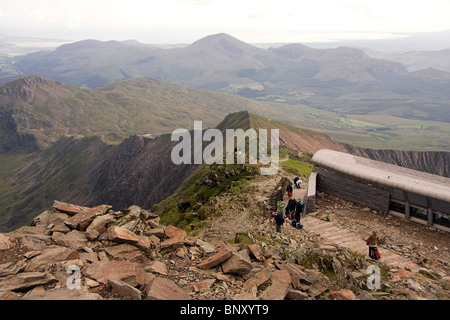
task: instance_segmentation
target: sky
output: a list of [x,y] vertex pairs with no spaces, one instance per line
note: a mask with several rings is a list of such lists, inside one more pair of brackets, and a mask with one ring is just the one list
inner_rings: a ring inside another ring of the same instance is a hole
[[1,0],[0,5],[0,34],[34,37],[65,39],[73,41],[82,39],[119,40],[135,39],[147,43],[190,43],[208,35],[225,32],[243,41],[253,43],[326,41],[333,39],[388,38],[414,32],[429,32],[450,30],[450,0],[257,0],[110,0],[106,1],[94,0]]

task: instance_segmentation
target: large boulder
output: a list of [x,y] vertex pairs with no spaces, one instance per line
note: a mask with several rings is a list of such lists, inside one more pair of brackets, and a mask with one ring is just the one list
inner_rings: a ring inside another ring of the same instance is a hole
[[95,293],[90,293],[84,286],[80,289],[74,289],[72,290],[66,287],[64,288],[56,288],[48,290],[41,294],[37,295],[29,295],[21,300],[104,300],[100,295]]
[[242,275],[249,273],[252,269],[251,261],[248,255],[247,250],[241,250],[238,252],[233,252],[233,255],[226,261],[222,265],[223,273],[227,274]]
[[139,258],[143,256],[143,255],[139,249],[132,245],[128,244],[121,244],[116,246],[108,247],[104,249],[107,254],[113,258],[117,260],[126,260],[131,261],[137,258]]
[[107,231],[108,231],[109,239],[112,241],[120,243],[126,243],[135,244],[138,242],[138,238],[136,234],[125,228],[116,226],[113,226],[109,227]]
[[87,228],[96,217],[105,214],[108,210],[112,208],[111,206],[107,205],[102,205],[87,209],[86,211],[82,211],[71,217],[65,220],[64,223],[69,227],[73,229],[77,229],[83,231]]
[[179,287],[172,281],[168,279],[157,277],[155,277],[151,283],[147,285],[145,290],[146,296],[146,300],[190,300],[190,295]]
[[104,214],[106,215],[99,216],[94,219],[90,225],[86,228],[87,237],[91,240],[97,239],[97,237],[106,231],[106,225],[111,222],[115,220],[113,216],[109,214]]
[[108,279],[108,284],[111,288],[113,293],[119,296],[125,300],[141,300],[141,292],[137,289],[121,280],[117,279],[110,279],[112,278]]
[[6,250],[10,249],[14,247],[14,244],[8,236],[1,234],[0,235],[0,251],[2,250]]
[[95,262],[87,269],[86,274],[90,277],[99,282],[107,285],[109,279],[117,279],[121,280],[134,287],[145,284],[145,270],[136,263],[128,261],[101,261],[99,262]]
[[291,278],[288,272],[284,270],[277,270],[272,273],[270,279],[272,283],[260,296],[260,300],[284,300],[288,294],[291,284]]
[[164,228],[165,235],[169,238],[179,238],[183,239],[187,237],[187,233],[185,231],[171,225],[168,226]]
[[38,255],[31,259],[29,263],[25,269],[25,271],[29,272],[36,271],[40,268],[44,266],[58,262],[79,259],[79,255],[78,251],[70,248],[59,246],[51,246],[43,250],[41,254]]
[[84,247],[87,243],[88,241],[84,233],[77,230],[72,230],[72,231],[57,238],[55,242],[59,245],[69,247],[67,248],[72,248],[76,249]]
[[216,266],[222,263],[230,258],[233,254],[233,252],[229,250],[222,250],[216,254],[201,261],[197,266],[198,268],[203,269],[208,269]]
[[43,285],[47,285],[53,283],[57,281],[51,274],[44,272],[24,272],[16,275],[11,275],[6,277],[0,278],[0,289],[3,291],[12,291],[25,292],[37,286]]

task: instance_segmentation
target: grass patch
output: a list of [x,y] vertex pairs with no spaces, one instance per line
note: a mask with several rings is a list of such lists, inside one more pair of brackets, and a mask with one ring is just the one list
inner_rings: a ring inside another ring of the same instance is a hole
[[303,175],[308,178],[311,174],[313,169],[313,165],[309,163],[297,160],[291,159],[288,160],[280,162],[280,165],[288,172],[294,175]]
[[234,238],[231,239],[227,241],[228,243],[233,244],[245,244],[249,245],[254,243],[254,242],[249,236],[247,233],[237,233]]
[[225,192],[239,192],[242,187],[250,183],[249,179],[259,172],[257,166],[247,165],[220,165],[214,164],[207,166],[200,166],[182,186],[171,196],[158,204],[154,205],[152,209],[160,215],[162,224],[168,224],[176,226],[194,235],[199,232],[208,219],[221,215],[219,211],[215,209],[216,197]]

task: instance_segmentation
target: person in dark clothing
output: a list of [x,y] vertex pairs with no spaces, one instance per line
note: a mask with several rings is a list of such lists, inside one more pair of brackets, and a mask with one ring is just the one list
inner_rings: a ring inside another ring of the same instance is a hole
[[295,178],[294,179],[294,188],[297,188],[297,181],[300,179],[297,177]]
[[304,206],[302,199],[303,198],[298,198],[298,200],[295,209],[295,220],[298,222],[300,222],[300,219],[303,212]]
[[281,233],[281,227],[284,223],[285,221],[283,215],[283,213],[279,211],[275,212],[272,213],[272,214],[274,217],[276,224],[276,231],[279,233]]
[[288,197],[291,198],[293,193],[293,189],[292,185],[288,185],[286,190],[287,194]]
[[290,219],[294,219],[294,215],[296,206],[296,200],[294,199],[289,199],[288,204],[286,208],[286,216]]
[[301,179],[300,181],[299,177],[296,177],[294,180],[294,188],[299,189],[301,188]]

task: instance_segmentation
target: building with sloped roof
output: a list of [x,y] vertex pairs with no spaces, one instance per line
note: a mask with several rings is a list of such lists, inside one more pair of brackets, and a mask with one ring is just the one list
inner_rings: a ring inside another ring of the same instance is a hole
[[406,168],[345,153],[324,149],[315,153],[312,160],[315,165],[314,171],[317,175],[316,182],[317,190],[357,203],[382,212],[388,213],[441,229],[450,232],[450,179],[448,178]]

